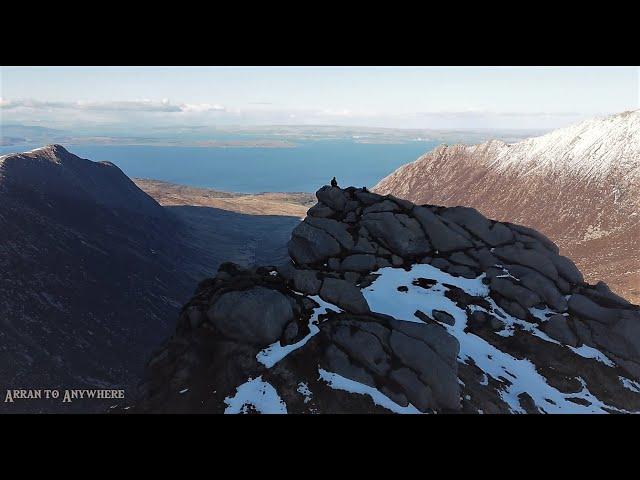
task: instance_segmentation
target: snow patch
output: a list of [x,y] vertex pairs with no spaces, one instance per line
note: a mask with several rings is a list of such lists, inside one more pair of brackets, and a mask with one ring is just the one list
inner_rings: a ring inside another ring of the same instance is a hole
[[[565,394],[548,384],[546,378],[538,373],[534,364],[529,359],[518,359],[500,350],[482,338],[470,332],[464,332],[467,325],[467,313],[444,295],[447,289],[444,283],[456,286],[471,295],[485,297],[491,307],[490,313],[499,315],[505,323],[507,331],[515,329],[516,325],[546,341],[560,343],[541,332],[535,325],[513,317],[500,309],[490,297],[488,287],[482,283],[484,274],[474,279],[455,277],[432,266],[419,264],[412,267],[409,271],[388,267],[378,270],[379,277],[363,293],[373,311],[390,315],[399,320],[421,322],[413,316],[416,309],[431,315],[434,310],[444,310],[454,317],[455,325],[443,325],[451,335],[458,339],[460,344],[459,363],[473,362],[486,374],[502,383],[498,394],[514,413],[526,413],[517,396],[523,393],[529,394],[538,407],[549,413],[606,413],[605,407],[612,410],[617,410],[606,405],[590,393],[584,381],[580,379],[583,386],[582,391],[575,394]],[[412,284],[418,277],[436,280],[436,284],[427,289]],[[407,286],[409,290],[399,297],[396,290],[399,285]],[[588,405],[574,403],[569,398],[585,400]],[[595,353],[582,348],[578,353],[586,355]],[[486,311],[481,307],[473,305],[473,309]]]
[[300,394],[304,396],[304,402],[305,404],[311,401],[312,393],[309,388],[307,384],[304,382],[300,382],[298,385],[297,390]]
[[315,335],[319,332],[318,323],[318,316],[325,313],[330,309],[341,313],[342,310],[334,305],[324,301],[318,296],[312,296],[311,298],[321,306],[315,309],[308,322],[309,333],[304,338],[293,344],[285,345],[281,345],[280,341],[275,342],[262,350],[256,355],[256,360],[267,368],[270,368],[292,352],[302,347]]
[[418,414],[422,413],[411,404],[406,407],[403,407],[394,402],[375,388],[371,387],[322,369],[319,369],[320,379],[324,380],[332,389],[341,390],[351,393],[366,395],[370,396],[375,404],[399,414]]
[[253,406],[257,412],[264,414],[287,414],[286,404],[282,401],[274,387],[268,383],[262,380],[262,375],[254,379],[250,379],[243,384],[237,387],[236,394],[232,397],[226,397],[224,401],[227,405],[224,414],[232,414],[249,413],[249,406]]

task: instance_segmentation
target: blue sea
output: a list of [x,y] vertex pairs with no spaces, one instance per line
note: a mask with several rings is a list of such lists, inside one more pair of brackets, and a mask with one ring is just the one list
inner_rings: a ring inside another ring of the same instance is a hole
[[[316,140],[297,142],[295,148],[247,148],[243,147],[223,148],[201,147],[72,145],[63,145],[71,152],[81,157],[93,160],[108,160],[119,166],[128,176],[161,180],[191,186],[212,188],[226,191],[252,193],[271,191],[288,192],[314,192],[321,186],[328,183],[334,175],[342,186],[350,185],[371,187],[398,167],[414,160],[437,146],[437,142],[411,142],[399,144],[367,144],[346,140]],[[22,145],[18,147],[0,147],[0,154],[37,148],[42,145]]]

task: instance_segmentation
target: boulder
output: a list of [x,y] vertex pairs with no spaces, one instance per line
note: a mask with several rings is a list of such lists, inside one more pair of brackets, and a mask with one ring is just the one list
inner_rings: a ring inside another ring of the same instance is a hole
[[446,260],[447,259],[441,258],[434,258],[430,263],[432,266],[438,269],[445,271],[450,267],[451,267],[451,263]]
[[383,200],[382,202],[376,203],[367,207],[363,209],[363,214],[371,213],[384,212],[397,212],[401,210],[397,203],[389,200]]
[[351,235],[348,231],[348,226],[342,223],[332,219],[307,217],[304,221],[313,227],[314,227],[322,230],[333,237],[341,246],[347,250],[351,250],[354,246],[354,241]]
[[[421,339],[406,334],[394,328],[391,333],[389,343],[394,353],[405,366],[416,372],[423,383],[429,386],[433,394],[434,408],[459,409],[460,391],[457,375],[457,365],[454,357],[453,362],[445,361],[441,353],[452,353],[444,351],[440,352],[440,347],[435,350]],[[406,323],[427,329],[432,326],[434,331],[442,332],[447,335],[445,331],[437,325],[419,324],[411,322]]]
[[377,260],[375,256],[370,254],[356,254],[345,257],[341,262],[340,269],[344,271],[365,272],[371,272],[377,268]]
[[365,226],[372,236],[376,240],[393,253],[404,258],[417,256],[427,254],[430,250],[430,245],[425,235],[417,221],[404,214],[394,214],[390,212],[383,212],[379,213],[370,213],[362,216],[361,223]]
[[452,262],[474,268],[478,268],[479,266],[478,262],[463,252],[457,251],[449,255],[448,259]]
[[327,264],[329,270],[335,271],[339,271],[340,269],[341,263],[340,259],[336,258],[329,258]]
[[539,272],[554,281],[558,279],[558,272],[556,267],[549,257],[536,250],[531,249],[527,249],[521,246],[515,245],[506,245],[508,246],[498,247],[493,250],[494,255],[508,263],[513,263],[529,267]]
[[396,255],[392,255],[391,258],[391,262],[394,267],[399,267],[403,265],[404,264],[404,260],[400,257]]
[[332,331],[330,337],[332,342],[339,346],[355,363],[362,365],[365,369],[374,373],[374,374],[383,376],[387,374],[390,369],[390,365],[388,356],[377,337],[371,333],[358,328],[352,324],[350,325],[342,325],[338,324]]
[[601,305],[606,307],[615,308],[617,307],[622,308],[627,308],[632,307],[632,304],[623,298],[613,293],[605,282],[600,281],[592,288],[586,288],[582,289],[581,293],[587,296]]
[[360,279],[360,275],[359,274],[355,272],[350,272],[348,271],[344,273],[344,279],[350,283],[354,284],[358,283]]
[[404,210],[409,212],[414,208],[414,204],[411,201],[404,199],[399,198],[389,194],[387,198],[391,200],[401,207]]
[[292,277],[293,286],[295,290],[310,295],[317,295],[320,289],[322,282],[317,276],[317,272],[314,270],[298,270],[296,269]]
[[579,343],[577,336],[570,328],[567,318],[563,315],[557,314],[549,318],[540,328],[551,337],[567,345],[577,347]]
[[320,292],[320,297],[327,302],[334,304],[346,311],[358,314],[363,314],[369,312],[369,306],[360,289],[351,283],[344,280],[331,278],[324,278]]
[[357,214],[354,212],[349,212],[345,217],[343,221],[351,224],[357,222],[358,218]]
[[465,278],[475,278],[478,276],[474,270],[466,266],[462,265],[453,265],[447,268],[447,272],[454,276],[461,276]]
[[317,263],[325,260],[329,257],[338,255],[341,251],[340,244],[330,235],[323,230],[313,227],[306,222],[302,222],[293,230],[291,239],[288,244],[288,251],[291,257],[298,264],[304,265]]
[[475,209],[468,207],[455,207],[447,208],[441,215],[445,218],[462,226],[483,241],[491,246],[496,246],[506,244],[512,242],[514,238],[513,232],[506,226],[498,222],[492,223]]
[[370,253],[372,254],[377,252],[378,246],[370,241],[364,237],[358,237],[358,240],[351,251],[354,253]]
[[468,252],[471,257],[478,261],[481,267],[485,270],[496,265],[502,263],[496,256],[492,254],[488,248],[476,248],[478,249],[473,249]]
[[308,216],[323,218],[332,217],[335,213],[335,211],[326,205],[321,203],[317,203],[317,204],[310,208],[307,213]]
[[539,295],[544,302],[552,309],[560,313],[566,312],[568,307],[566,300],[557,287],[556,284],[546,277],[530,268],[518,265],[506,265],[505,267],[511,275],[519,279],[521,284],[525,287]]
[[290,299],[278,291],[259,286],[256,286],[247,290],[227,292],[218,297],[210,307],[207,313],[208,321],[219,331],[227,337],[242,343],[248,343],[263,346],[273,343],[281,338],[285,326],[294,319],[294,313]]
[[324,362],[326,365],[327,370],[347,378],[371,387],[376,387],[376,384],[371,374],[361,367],[352,363],[347,355],[342,350],[332,343],[326,348],[324,355]]
[[547,237],[541,233],[531,228],[525,226],[514,224],[507,222],[503,223],[514,231],[519,233],[533,238],[550,251],[557,254],[559,253],[559,247]]
[[555,254],[552,254],[548,256],[556,268],[559,274],[565,279],[571,283],[576,284],[584,282],[584,279],[582,274],[575,265],[569,258]]
[[472,247],[472,243],[467,239],[445,225],[435,214],[425,207],[417,206],[412,211],[412,215],[418,220],[429,239],[434,249],[442,252],[446,252],[465,249]]
[[540,296],[533,292],[517,284],[506,278],[494,277],[496,278],[491,279],[490,286],[491,290],[510,300],[515,301],[527,309],[532,307],[540,302],[541,300]]
[[572,294],[568,301],[568,306],[569,312],[583,318],[610,325],[616,321],[618,317],[618,311],[614,309],[610,309],[602,307],[584,295],[576,294]]
[[368,206],[383,201],[384,197],[380,195],[374,193],[362,191],[356,191],[354,194],[355,198],[362,204]]
[[455,325],[455,318],[447,312],[438,310],[433,310],[432,313],[433,318],[438,321],[447,324],[451,326]]
[[346,197],[343,190],[338,187],[334,187],[325,185],[315,193],[318,200],[328,206],[334,210],[339,212],[343,211],[347,201]]
[[403,367],[392,372],[389,376],[390,379],[398,384],[403,390],[408,401],[423,413],[429,409],[435,409],[437,406],[430,388],[422,382],[414,372],[408,368]]

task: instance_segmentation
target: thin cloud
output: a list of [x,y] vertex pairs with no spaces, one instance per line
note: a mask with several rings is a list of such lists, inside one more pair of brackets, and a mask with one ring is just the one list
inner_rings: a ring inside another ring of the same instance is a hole
[[191,112],[201,112],[224,111],[226,107],[216,104],[184,104],[174,105],[165,99],[161,101],[144,100],[126,101],[94,102],[77,101],[75,102],[66,102],[44,101],[32,99],[18,99],[14,100],[4,99],[0,99],[0,108],[7,110],[23,109],[40,110],[62,109],[99,112],[153,112],[168,113]]

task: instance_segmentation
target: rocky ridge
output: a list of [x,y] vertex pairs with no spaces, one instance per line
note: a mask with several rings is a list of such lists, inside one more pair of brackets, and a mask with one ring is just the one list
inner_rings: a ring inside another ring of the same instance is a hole
[[562,254],[571,258],[590,282],[605,280],[612,290],[636,303],[640,302],[640,197],[637,193],[640,189],[640,109],[600,118],[594,118],[540,136],[509,144],[495,140],[476,145],[442,145],[412,162],[401,167],[379,182],[372,190],[382,194],[392,194],[419,203],[431,203],[449,206],[464,205],[473,207],[489,218],[525,224],[543,233],[560,246]]
[[152,356],[136,404],[120,407],[135,412],[286,413],[460,412],[477,413],[640,412],[640,308],[612,293],[605,283],[588,284],[571,260],[559,255],[559,249],[551,240],[531,228],[487,219],[473,208],[418,205],[391,195],[382,196],[361,188],[322,187],[317,193],[318,202],[294,230],[288,248],[291,261],[281,265],[245,269],[231,263],[222,264],[216,276],[201,282],[192,300],[182,309],[175,334]]

